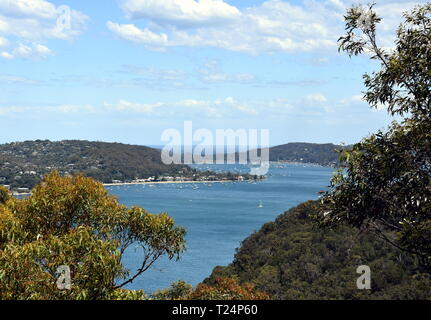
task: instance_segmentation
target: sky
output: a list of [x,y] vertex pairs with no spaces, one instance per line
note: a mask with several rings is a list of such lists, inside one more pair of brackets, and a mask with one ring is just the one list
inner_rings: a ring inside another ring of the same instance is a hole
[[[365,136],[385,127],[393,120],[384,109],[372,110],[362,99],[364,89],[362,75],[379,69],[379,65],[365,56],[352,58],[338,52],[337,40],[344,32],[343,14],[354,2],[349,0],[139,0],[0,0],[0,143],[40,139],[60,140],[67,139],[117,142],[145,145],[162,145],[161,136],[166,129],[182,130],[184,121],[192,121],[194,129],[269,129],[271,146],[291,142],[338,143],[355,143]],[[376,10],[384,19],[378,30],[380,45],[391,48],[403,12],[427,1],[376,0]]]

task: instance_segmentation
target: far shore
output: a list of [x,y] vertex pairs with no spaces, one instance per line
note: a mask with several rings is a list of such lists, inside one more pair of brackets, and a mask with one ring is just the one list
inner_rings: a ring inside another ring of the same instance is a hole
[[270,161],[270,164],[280,165],[283,164],[302,165],[306,165],[320,167],[322,167],[333,168],[337,166],[334,164],[325,164],[309,162],[287,161],[289,160],[280,160],[278,161]]
[[[226,180],[204,181],[168,181],[138,182],[134,182],[112,183],[104,183],[103,186],[114,186],[135,185],[142,185],[149,184],[147,185],[160,184],[188,184],[205,183],[209,184],[216,183],[225,183],[246,182],[254,182],[261,181],[264,179],[256,180],[252,179],[250,180]],[[30,196],[33,194],[30,192],[22,192],[24,193],[16,192],[12,192],[13,197],[14,196]]]
[[144,182],[133,182],[113,183],[106,183],[102,185],[107,186],[117,186],[130,185],[159,184],[185,184],[206,183],[227,183],[242,182],[257,181],[261,181],[259,180],[245,180],[239,181],[241,180],[216,180],[214,181],[158,181],[148,182],[150,181]]

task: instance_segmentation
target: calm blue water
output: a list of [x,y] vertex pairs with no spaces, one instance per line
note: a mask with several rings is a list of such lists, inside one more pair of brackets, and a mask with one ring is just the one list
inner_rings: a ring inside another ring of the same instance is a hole
[[[187,229],[187,250],[178,262],[162,259],[127,288],[132,289],[143,289],[149,293],[159,289],[167,288],[173,281],[184,280],[194,286],[210,275],[215,266],[228,264],[232,261],[236,249],[245,238],[258,229],[265,223],[271,221],[288,209],[304,201],[317,198],[319,191],[327,188],[333,169],[322,167],[284,164],[271,166],[268,179],[255,183],[244,182],[240,183],[186,184],[167,184],[116,186],[108,187],[108,190],[119,198],[120,202],[128,206],[135,205],[143,207],[152,213],[168,212],[179,224]],[[125,266],[133,271],[140,266],[139,253],[135,248],[129,248],[122,259]],[[211,166],[211,170],[228,170],[245,171],[247,167],[233,166]],[[261,200],[264,207],[258,208]]]

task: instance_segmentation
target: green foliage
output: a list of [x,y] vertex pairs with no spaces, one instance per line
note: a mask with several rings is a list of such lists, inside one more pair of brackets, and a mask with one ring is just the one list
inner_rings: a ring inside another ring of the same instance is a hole
[[[267,293],[274,299],[431,299],[431,280],[428,275],[417,274],[417,261],[374,235],[345,225],[340,225],[332,230],[316,228],[314,217],[320,210],[319,202],[309,201],[279,216],[276,221],[265,224],[260,230],[243,241],[235,256],[233,263],[226,267],[217,267],[204,283],[209,286],[216,285],[217,278],[237,278],[240,284],[251,283],[256,289]],[[359,265],[368,265],[371,269],[372,290],[357,290],[356,281],[359,276],[355,271]]]
[[[431,123],[425,122],[418,123],[407,119],[402,125],[394,123],[387,132],[380,132],[354,146],[352,151],[347,151],[342,155],[346,165],[346,172],[340,171],[332,180],[332,189],[321,199],[325,205],[323,212],[327,215],[320,218],[325,225],[332,225],[337,224],[341,221],[346,221],[352,225],[372,229],[392,243],[409,252],[417,254],[421,259],[423,267],[429,272],[431,253],[431,187],[430,165],[431,157]],[[390,230],[395,232],[392,236],[386,237],[383,230]]]
[[[174,220],[166,214],[153,215],[141,208],[134,207],[130,208],[120,205],[114,197],[110,196],[102,185],[90,178],[80,176],[60,177],[56,171],[44,178],[29,197],[21,200],[11,198],[0,206],[0,299],[120,299],[126,297],[144,297],[143,293],[131,293],[121,289],[145,271],[161,256],[166,256],[170,259],[178,259],[184,248],[185,229],[175,226]],[[121,256],[132,243],[143,248],[142,266],[132,274],[122,266]],[[71,269],[72,290],[59,290],[56,284],[57,278],[56,271],[59,266],[67,266]]]
[[1,186],[0,187],[0,204],[2,204],[6,203],[6,201],[10,198],[9,191],[5,188]]
[[193,287],[189,284],[184,281],[178,281],[171,284],[170,288],[162,290],[157,291],[153,294],[152,298],[156,300],[182,300],[189,296],[193,291]]
[[[403,115],[409,114],[418,119],[429,120],[431,105],[431,73],[429,72],[431,39],[431,3],[422,6],[418,6],[410,13],[404,13],[405,22],[399,26],[394,51],[386,51],[378,46],[376,40],[376,27],[381,20],[372,9],[372,5],[367,11],[361,7],[355,7],[349,10],[345,19],[347,34],[340,38],[340,50],[346,51],[350,55],[362,54],[366,49],[372,54],[371,58],[380,61],[382,68],[379,72],[375,72],[370,75],[366,74],[364,78],[367,89],[365,98],[371,106],[377,107],[384,103],[390,113]],[[363,16],[367,20],[365,24],[360,21]]]
[[257,289],[255,285],[248,283],[238,284],[237,280],[233,278],[228,278],[216,277],[211,284],[202,283],[198,285],[194,291],[186,298],[192,300],[269,300],[269,295]]
[[[324,225],[338,225],[344,222],[354,226],[367,228],[376,232],[379,236],[400,249],[415,255],[419,258],[421,271],[431,273],[431,91],[431,3],[415,8],[412,12],[404,14],[405,22],[399,26],[394,50],[388,53],[376,45],[376,24],[381,21],[370,8],[369,15],[369,25],[365,27],[358,23],[358,8],[349,9],[346,19],[347,36],[341,38],[340,49],[346,51],[351,55],[362,53],[366,47],[373,54],[372,58],[381,61],[381,70],[365,77],[366,92],[365,99],[374,107],[385,105],[390,113],[409,116],[400,123],[394,122],[387,131],[374,134],[342,153],[341,158],[346,167],[332,178],[331,190],[323,196],[322,201],[325,205],[319,218]],[[365,40],[357,40],[351,35],[355,32],[362,32]]]
[[116,289],[111,296],[111,300],[148,300],[151,298],[147,295],[146,295],[144,291],[140,290],[134,290]]
[[156,291],[151,298],[158,300],[269,300],[269,295],[257,289],[255,285],[248,283],[239,284],[237,279],[229,277],[217,277],[211,284],[201,283],[194,289],[191,285],[183,281],[174,282],[168,289]]

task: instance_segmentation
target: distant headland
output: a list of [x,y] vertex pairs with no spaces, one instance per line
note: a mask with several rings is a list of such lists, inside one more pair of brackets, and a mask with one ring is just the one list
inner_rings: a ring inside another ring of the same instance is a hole
[[[15,142],[0,145],[0,184],[5,186],[15,193],[28,193],[45,175],[54,170],[63,175],[68,175],[80,173],[93,178],[107,185],[157,183],[223,182],[257,180],[264,177],[237,173],[204,171],[185,165],[166,165],[161,160],[161,150],[150,147],[118,143],[96,142],[76,140],[67,140],[55,142],[47,140],[36,140],[34,141]],[[270,161],[314,164],[328,166],[335,166],[338,162],[338,155],[336,151],[345,147],[330,144],[291,143],[270,148]]]

